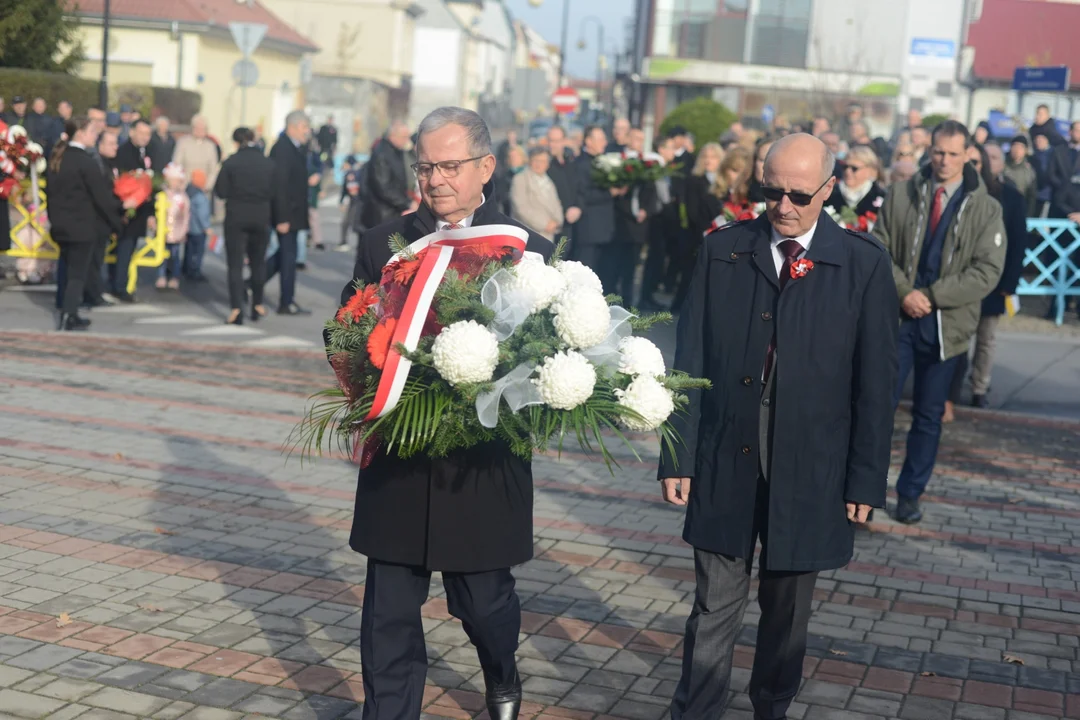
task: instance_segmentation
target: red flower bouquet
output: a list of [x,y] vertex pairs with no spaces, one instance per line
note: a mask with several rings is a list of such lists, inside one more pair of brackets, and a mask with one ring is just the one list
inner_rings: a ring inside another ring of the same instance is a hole
[[[114,194],[126,204],[130,201],[134,202],[136,208],[149,200],[154,191],[153,178],[149,172],[139,170],[122,173],[113,184]],[[127,212],[128,217],[133,217],[136,212],[135,208],[130,208]]]

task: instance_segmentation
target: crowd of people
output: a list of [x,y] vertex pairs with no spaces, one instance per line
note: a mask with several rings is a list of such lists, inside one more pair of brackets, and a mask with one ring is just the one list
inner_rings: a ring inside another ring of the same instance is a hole
[[[290,114],[284,131],[267,159],[266,144],[255,129],[239,128],[233,134],[237,152],[223,164],[224,151],[201,115],[191,119],[188,133],[175,134],[167,116],[156,117],[152,123],[126,103],[113,113],[95,106],[76,116],[69,101],[58,102],[55,116],[49,115],[43,98],[37,98],[28,106],[23,97],[12,97],[11,109],[0,116],[5,126],[19,125],[43,148],[48,164],[45,193],[48,202],[40,218],[61,250],[53,273],[48,262],[30,259],[18,260],[19,281],[31,283],[56,278],[57,329],[84,330],[91,322],[79,310],[136,301],[129,284],[130,261],[142,241],[157,232],[156,194],[159,189],[168,200],[164,232],[167,257],[156,270],[154,286],[159,291],[178,291],[182,281],[204,282],[203,260],[216,223],[224,220],[224,243],[216,244],[228,259],[231,311],[226,322],[243,323],[242,309],[250,299],[252,320],[268,315],[261,296],[264,278],[280,272],[282,286],[278,314],[306,314],[293,298],[296,271],[306,268],[306,245],[323,248],[316,216],[325,167],[331,167],[338,139],[332,116],[313,138],[309,120],[301,113]],[[124,208],[112,188],[123,175],[138,172],[153,176],[155,192],[136,206]],[[5,239],[10,233],[10,212],[6,200],[0,207],[0,231]],[[28,190],[23,202],[36,207],[36,197]],[[106,262],[107,249],[113,241],[114,262]],[[87,158],[97,173],[87,175]],[[253,231],[256,217],[265,231]],[[243,281],[244,267],[249,268],[250,279]]]

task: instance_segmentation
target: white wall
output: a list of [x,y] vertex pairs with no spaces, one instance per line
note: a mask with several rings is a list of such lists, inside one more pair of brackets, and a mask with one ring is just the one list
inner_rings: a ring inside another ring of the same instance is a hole
[[[958,109],[958,101],[965,90],[957,85],[957,59],[960,51],[963,28],[963,0],[906,0],[909,8],[906,26],[904,50],[905,56],[903,76],[905,80],[900,111],[907,111],[912,98],[923,99],[923,114],[938,113],[950,114]],[[919,45],[926,46],[918,40],[926,40],[943,48],[951,43],[956,53],[952,58],[942,57],[929,57],[912,53]],[[938,93],[939,85],[944,83],[951,84],[952,92],[948,97]]]
[[457,87],[459,79],[460,47],[461,31],[448,29],[417,27],[415,31],[415,41],[413,45],[412,63],[413,71],[412,86],[414,90],[422,88],[431,88],[448,89]]

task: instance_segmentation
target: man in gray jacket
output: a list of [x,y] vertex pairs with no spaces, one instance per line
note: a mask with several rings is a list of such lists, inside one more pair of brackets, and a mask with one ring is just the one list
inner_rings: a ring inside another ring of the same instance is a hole
[[908,374],[914,369],[915,389],[906,458],[897,484],[898,502],[896,519],[905,523],[917,523],[923,518],[918,502],[932,475],[941,434],[941,418],[958,358],[967,352],[979,321],[981,300],[996,287],[1004,265],[1006,239],[1000,204],[990,196],[978,173],[967,163],[966,152],[973,142],[964,124],[946,120],[933,131],[929,165],[906,183],[892,187],[873,232],[891,254],[893,274],[901,304],[899,347],[899,377],[894,399],[897,404]]

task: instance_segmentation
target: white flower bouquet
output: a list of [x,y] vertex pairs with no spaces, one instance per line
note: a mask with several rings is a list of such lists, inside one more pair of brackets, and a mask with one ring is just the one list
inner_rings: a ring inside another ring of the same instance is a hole
[[395,253],[378,284],[358,284],[354,295],[326,325],[324,339],[339,385],[322,391],[294,436],[306,456],[319,451],[335,437],[363,467],[380,451],[403,458],[419,455],[441,458],[454,451],[498,440],[524,458],[573,438],[584,451],[598,451],[610,469],[615,463],[604,436],[628,442],[624,431],[657,433],[665,444],[680,442],[667,419],[687,402],[686,390],[709,387],[706,381],[667,371],[661,351],[650,341],[631,333],[671,319],[666,313],[641,317],[618,306],[618,297],[605,297],[599,277],[583,264],[561,259],[562,244],[549,263],[524,249],[528,233],[510,225],[438,232],[408,246],[399,236],[391,242]]

